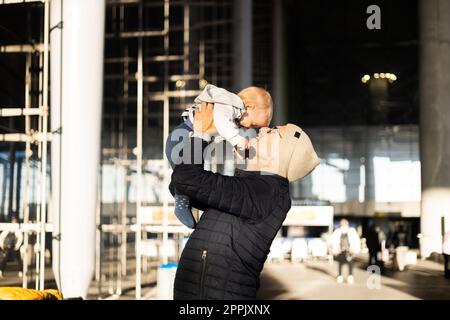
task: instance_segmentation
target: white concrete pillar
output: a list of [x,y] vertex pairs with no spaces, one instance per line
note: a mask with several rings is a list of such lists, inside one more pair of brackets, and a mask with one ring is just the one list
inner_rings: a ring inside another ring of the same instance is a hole
[[421,229],[422,237],[420,241],[422,258],[428,257],[431,253],[436,252],[440,253],[442,249],[442,227],[441,220],[444,215],[449,222],[450,214],[450,83],[450,1],[444,0],[419,0],[420,26],[420,72],[419,79],[420,101],[420,145],[421,161],[422,195]]
[[233,3],[233,80],[233,91],[237,92],[244,88],[252,85],[253,80],[252,73],[253,67],[252,63],[253,57],[253,50],[252,52],[253,44],[253,27],[252,0],[234,0]]
[[60,235],[60,241],[56,240],[53,244],[54,262],[53,268],[60,289],[65,297],[86,296],[94,271],[95,243],[95,215],[97,196],[97,181],[99,169],[103,83],[103,65],[105,0],[51,0],[51,27],[63,22],[62,29],[54,29],[51,33],[51,118],[52,132],[61,126],[61,135],[54,138],[52,145],[52,208],[54,227],[54,235]]
[[[50,100],[50,131],[54,133],[52,137],[51,150],[51,202],[51,209],[53,229],[52,252],[52,266],[54,273],[55,279],[59,288],[61,288],[59,276],[60,276],[59,268],[60,254],[59,240],[60,230],[60,218],[59,214],[60,210],[60,150],[61,136],[57,133],[61,126],[61,89],[62,81],[61,76],[62,28],[61,30],[62,13],[61,0],[52,0],[50,3],[50,27],[54,28],[50,34],[50,80],[51,82],[50,87],[51,91]],[[55,28],[58,24],[60,28]]]

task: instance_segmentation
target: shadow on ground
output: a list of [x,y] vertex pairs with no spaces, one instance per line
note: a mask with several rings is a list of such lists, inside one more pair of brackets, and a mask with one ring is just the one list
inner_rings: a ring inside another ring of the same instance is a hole
[[[408,294],[420,299],[429,300],[435,300],[450,299],[450,279],[444,278],[443,265],[442,267],[442,271],[438,269],[432,269],[417,265],[406,266],[404,271],[399,271],[391,264],[384,266],[382,272],[382,276],[386,278],[396,280],[395,283],[389,283],[389,281],[384,281],[383,285]],[[367,261],[358,258],[354,266],[363,270],[367,270]],[[437,262],[434,260],[430,260],[428,261]],[[403,284],[399,284],[400,281]]]
[[322,268],[318,266],[312,265],[306,262],[304,264],[308,269],[319,272],[334,279],[335,277],[336,279],[336,273],[333,272],[326,269]]
[[278,279],[266,273],[262,273],[260,278],[261,284],[257,294],[257,299],[264,300],[278,300],[281,295],[286,295],[289,291]]

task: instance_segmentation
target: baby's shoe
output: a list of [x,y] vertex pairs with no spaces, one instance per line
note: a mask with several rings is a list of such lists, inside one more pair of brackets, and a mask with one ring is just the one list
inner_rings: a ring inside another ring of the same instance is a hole
[[193,229],[196,225],[196,222],[192,213],[191,210],[190,200],[188,196],[181,194],[175,194],[174,198],[175,200],[175,214],[178,219],[185,225],[189,228]]

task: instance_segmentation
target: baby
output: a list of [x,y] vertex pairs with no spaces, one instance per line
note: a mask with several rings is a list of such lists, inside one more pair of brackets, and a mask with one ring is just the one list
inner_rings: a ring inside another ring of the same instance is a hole
[[[214,103],[214,123],[218,133],[218,137],[227,141],[237,150],[246,150],[248,145],[247,130],[251,128],[260,128],[267,127],[272,119],[273,109],[273,103],[270,94],[264,89],[257,87],[249,87],[240,91],[237,95],[221,88],[208,84],[199,96],[194,100],[195,104],[184,111],[182,115],[184,122],[175,128],[169,135],[167,140],[165,153],[172,167],[173,168],[182,162],[182,157],[183,141],[185,141],[193,130],[192,126],[195,109],[200,107],[202,103]],[[191,211],[191,206],[189,198],[185,195],[181,194],[174,190],[175,206],[175,214],[179,220],[189,228],[195,228],[196,222]]]

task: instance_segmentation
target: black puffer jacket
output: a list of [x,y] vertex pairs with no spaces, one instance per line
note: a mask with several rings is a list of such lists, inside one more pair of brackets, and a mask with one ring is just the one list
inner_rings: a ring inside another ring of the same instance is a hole
[[234,177],[225,176],[204,170],[202,164],[182,164],[175,167],[172,177],[172,187],[187,195],[198,205],[203,207],[205,211],[186,244],[180,259],[174,286],[174,299],[255,299],[259,286],[259,277],[273,240],[291,206],[288,180],[276,175],[263,175],[259,172],[238,171]]

